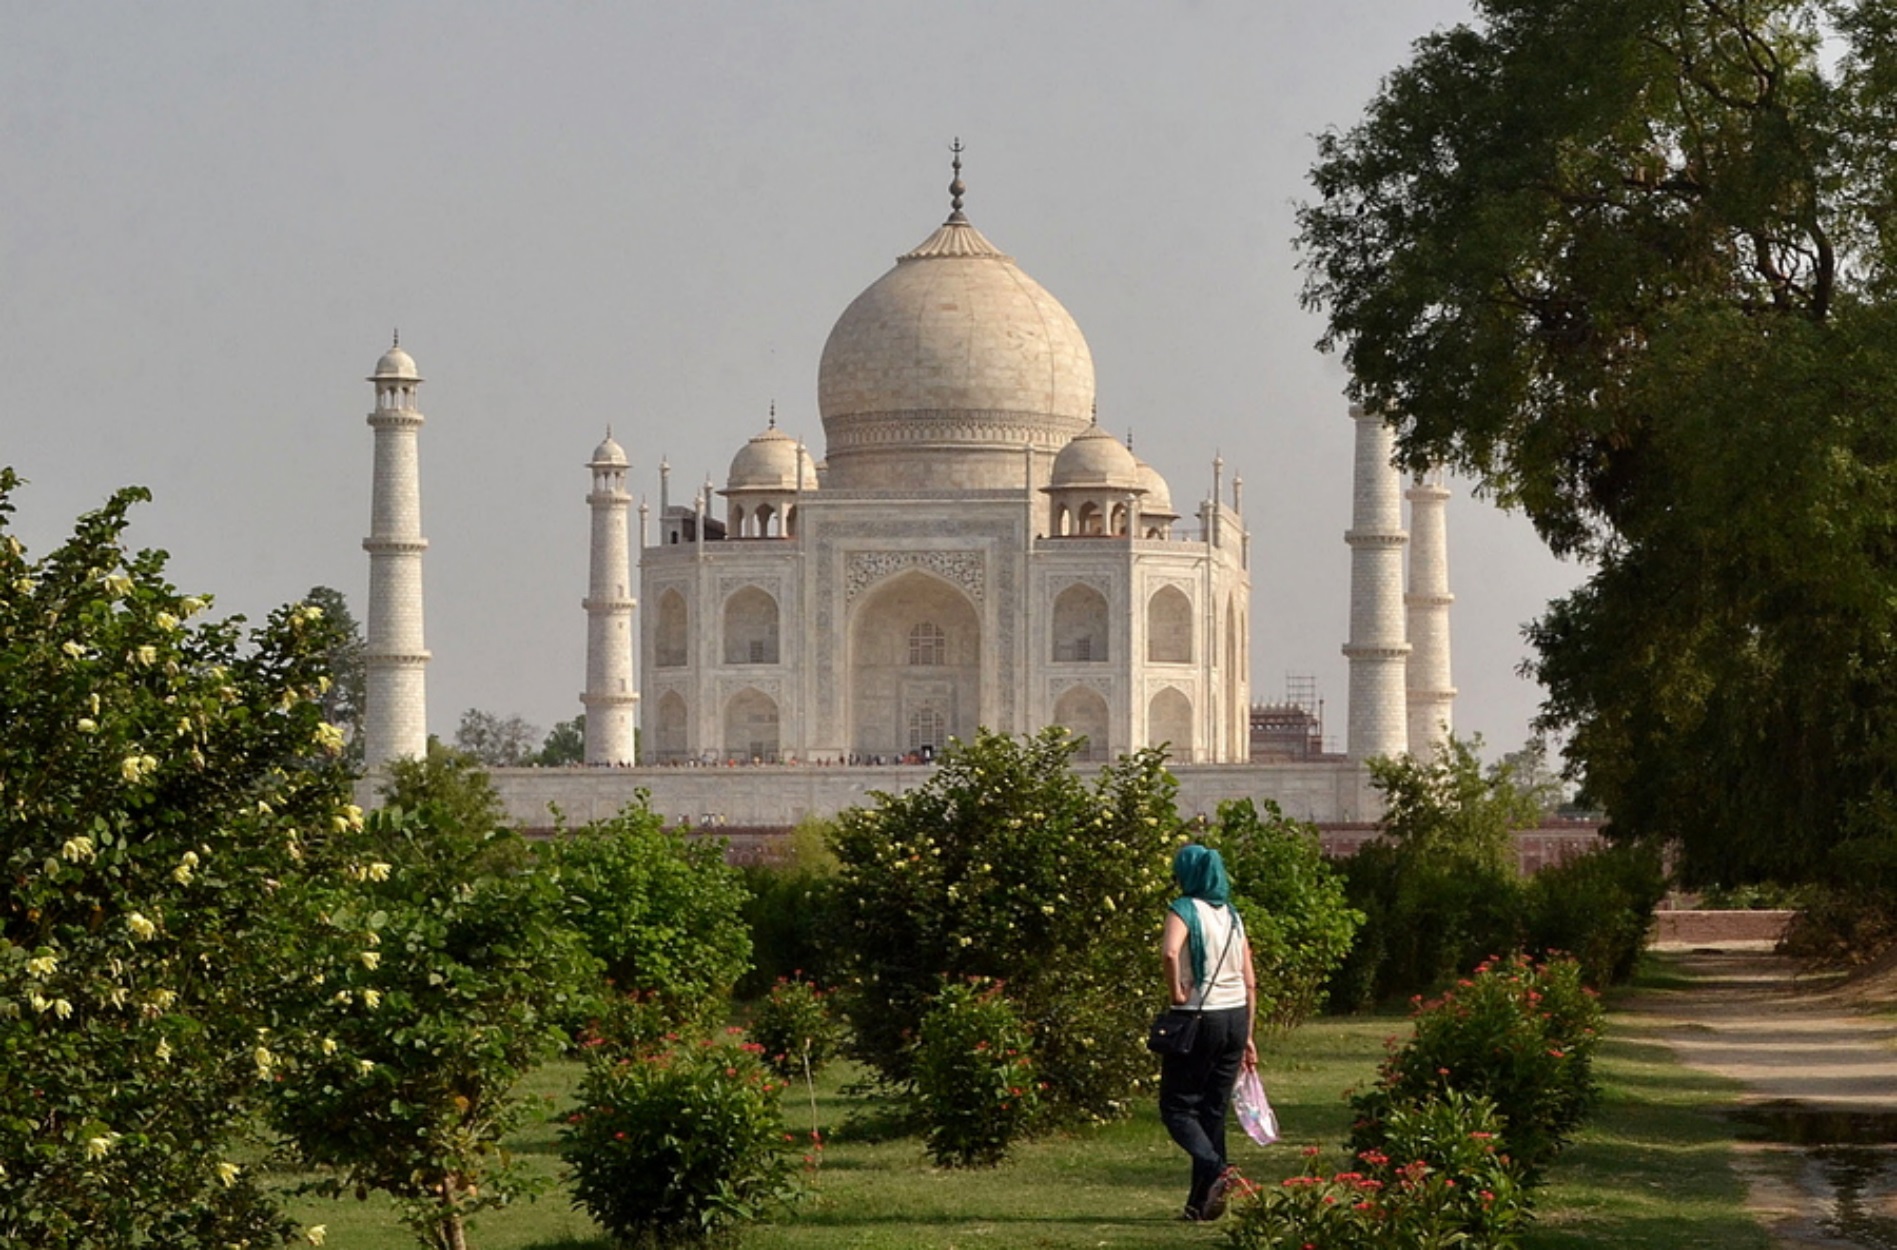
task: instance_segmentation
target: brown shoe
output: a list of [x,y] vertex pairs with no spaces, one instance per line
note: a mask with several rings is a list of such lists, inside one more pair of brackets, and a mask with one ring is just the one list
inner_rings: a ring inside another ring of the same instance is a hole
[[1201,1208],[1200,1219],[1206,1221],[1213,1221],[1222,1217],[1227,1207],[1227,1196],[1233,1177],[1233,1170],[1228,1168],[1214,1181]]

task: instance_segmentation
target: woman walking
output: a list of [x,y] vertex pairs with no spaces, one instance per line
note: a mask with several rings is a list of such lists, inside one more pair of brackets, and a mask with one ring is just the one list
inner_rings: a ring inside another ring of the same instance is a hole
[[1162,930],[1161,954],[1172,1006],[1202,1012],[1196,1037],[1188,1053],[1163,1055],[1159,1100],[1162,1123],[1192,1159],[1191,1185],[1181,1218],[1193,1221],[1218,1219],[1225,1211],[1228,1178],[1225,1139],[1227,1109],[1239,1070],[1255,1069],[1258,1060],[1251,1032],[1256,995],[1254,967],[1242,923],[1231,905],[1229,880],[1219,852],[1196,844],[1183,847],[1174,858],[1173,874],[1181,895],[1171,903]]

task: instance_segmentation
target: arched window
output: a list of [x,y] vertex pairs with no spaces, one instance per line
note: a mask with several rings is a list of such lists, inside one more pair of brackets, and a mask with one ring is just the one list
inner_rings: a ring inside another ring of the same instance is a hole
[[925,621],[915,624],[910,630],[908,636],[908,663],[912,666],[943,666],[947,659],[947,638],[943,629],[934,623]]

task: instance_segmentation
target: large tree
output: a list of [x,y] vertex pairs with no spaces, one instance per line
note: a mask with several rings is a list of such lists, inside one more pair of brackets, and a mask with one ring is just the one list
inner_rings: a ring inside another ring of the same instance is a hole
[[1329,313],[1325,346],[1344,348],[1358,400],[1392,414],[1407,463],[1448,462],[1529,515],[1554,552],[1591,561],[1591,578],[1533,625],[1547,726],[1571,730],[1569,757],[1619,833],[1679,840],[1689,872],[1705,877],[1804,876],[1836,865],[1839,844],[1890,845],[1897,694],[1897,312],[1891,304],[1897,218],[1897,21],[1887,6],[1810,0],[1476,0],[1476,21],[1425,37],[1352,129],[1321,137],[1315,201],[1300,209],[1308,303]]

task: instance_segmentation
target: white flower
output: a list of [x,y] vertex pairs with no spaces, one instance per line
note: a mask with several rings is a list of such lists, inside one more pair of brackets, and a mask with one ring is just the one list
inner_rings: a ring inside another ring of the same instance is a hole
[[14,590],[23,595],[31,594],[34,590],[36,585],[31,578],[23,576],[13,582]]
[[373,1071],[376,1065],[373,1061],[366,1059],[359,1059],[358,1064],[359,1074],[366,1075]]
[[63,845],[61,854],[64,859],[72,863],[88,862],[95,858],[96,854],[94,845],[89,837],[83,835],[67,840]]
[[241,1171],[239,1166],[227,1161],[220,1161],[216,1166],[216,1173],[222,1185],[228,1188],[234,1184]]
[[77,732],[88,735],[98,733],[98,723],[90,717],[82,717],[76,723]]
[[123,596],[129,594],[133,588],[133,581],[123,573],[115,573],[107,576],[103,580],[103,584],[107,591],[116,596]]
[[155,1050],[155,1054],[160,1062],[169,1062],[173,1052],[167,1040],[161,1038]]
[[370,988],[362,991],[362,995],[365,1005],[372,1009],[379,1006],[382,996],[378,990]]
[[320,722],[315,729],[315,738],[318,746],[326,752],[333,755],[341,752],[345,746],[343,732],[336,726],[327,722]]
[[351,992],[347,988],[336,992],[332,997],[332,1002],[337,1005],[342,1006],[349,1005],[353,1000]]
[[125,781],[136,784],[149,774],[156,771],[158,764],[157,759],[150,755],[132,755],[124,758],[121,763],[121,774]]
[[89,1159],[100,1159],[110,1152],[120,1139],[121,1135],[115,1132],[107,1132],[88,1139],[86,1143],[86,1154]]
[[175,630],[179,623],[179,618],[167,612],[160,611],[155,617],[155,622],[160,629],[168,631]]
[[192,616],[203,610],[206,605],[206,601],[203,597],[191,596],[180,601],[180,607],[186,617]]
[[391,865],[385,862],[376,861],[369,864],[366,869],[366,874],[369,880],[379,882],[388,880],[391,870]]
[[177,996],[175,991],[162,988],[152,991],[149,997],[152,1005],[161,1011],[168,1009],[175,1001]]
[[327,1230],[325,1225],[318,1224],[309,1227],[305,1232],[306,1240],[313,1246],[320,1246],[324,1244]]
[[187,864],[180,864],[172,873],[173,880],[179,885],[189,885],[193,877],[193,868]]
[[53,1012],[60,1020],[69,1019],[73,1013],[73,1007],[69,1000],[61,997],[52,1003]]
[[259,1079],[269,1079],[273,1074],[273,1070],[276,1063],[276,1057],[267,1047],[257,1046],[253,1053],[253,1059]]
[[365,969],[374,970],[379,966],[381,956],[379,952],[372,950],[367,950],[359,953],[359,957]]
[[37,993],[33,993],[29,997],[28,1001],[36,1013],[44,1014],[52,1005],[50,1000]]
[[47,953],[30,958],[27,962],[26,967],[29,973],[36,976],[51,976],[57,969],[57,955]]
[[137,938],[149,940],[156,934],[156,925],[140,912],[133,912],[127,918],[127,925]]
[[69,640],[62,644],[62,651],[71,658],[78,659],[84,656],[84,647],[76,641]]
[[150,666],[156,663],[157,653],[155,646],[148,644],[141,644],[133,653],[136,662],[145,666]]
[[327,1056],[335,1054],[338,1048],[338,1044],[333,1037],[325,1037],[321,1044],[322,1053]]

